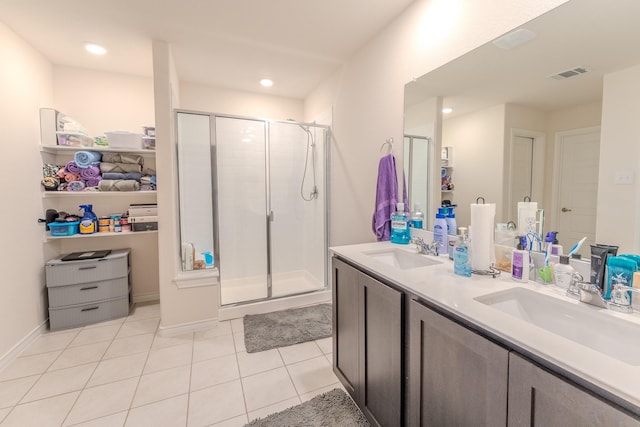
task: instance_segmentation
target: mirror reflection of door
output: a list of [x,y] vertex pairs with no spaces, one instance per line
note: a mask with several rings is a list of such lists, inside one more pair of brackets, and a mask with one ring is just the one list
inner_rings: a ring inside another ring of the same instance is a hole
[[517,203],[523,201],[526,196],[531,198],[532,192],[533,151],[534,143],[534,139],[530,137],[515,136],[513,140],[512,150],[511,197],[511,202],[510,206],[509,219],[515,222],[517,221]]
[[558,238],[566,252],[583,237],[588,237],[580,250],[585,257],[589,255],[589,245],[595,243],[596,218],[600,140],[600,128],[589,128],[559,133],[556,138],[558,162],[556,170],[559,178],[558,194],[556,208],[557,227],[559,232]]
[[430,192],[429,179],[430,173],[429,169],[431,153],[433,149],[431,146],[431,139],[423,136],[413,135],[404,135],[404,151],[405,184],[407,187],[407,192],[410,211],[413,212],[417,205],[425,215],[425,220],[423,223],[423,228],[428,228],[429,222],[427,213],[431,212],[432,208],[429,203],[430,197]]

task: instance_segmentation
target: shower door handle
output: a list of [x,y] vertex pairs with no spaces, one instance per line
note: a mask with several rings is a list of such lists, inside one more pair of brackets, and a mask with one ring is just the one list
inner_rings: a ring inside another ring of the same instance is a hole
[[267,216],[268,222],[273,222],[274,220],[274,215],[273,211],[270,211],[268,215]]

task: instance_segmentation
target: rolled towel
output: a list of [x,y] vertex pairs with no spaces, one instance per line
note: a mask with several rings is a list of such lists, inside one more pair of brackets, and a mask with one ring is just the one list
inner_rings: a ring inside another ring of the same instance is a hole
[[81,181],[72,181],[68,183],[67,187],[67,191],[83,191],[85,188],[85,183]]
[[95,165],[89,166],[91,167],[81,169],[79,175],[80,173],[81,177],[86,179],[89,178],[94,178],[100,175],[100,171],[101,172],[99,167]]
[[102,157],[102,162],[113,163],[139,164],[141,167],[144,163],[144,158],[139,155],[128,153],[104,153]]
[[100,176],[96,176],[98,177],[86,178],[83,181],[87,187],[97,187],[102,179],[104,179]]
[[137,172],[129,172],[125,173],[115,172],[107,172],[102,175],[103,179],[114,180],[128,180],[126,179],[132,180],[130,179],[135,180],[139,182],[141,179],[141,173]]
[[61,168],[61,167],[54,164],[43,164],[43,177],[58,177],[58,173]]
[[102,162],[100,165],[101,174],[113,172],[120,173],[136,172],[140,173],[142,168],[139,164],[116,163]]
[[139,191],[140,185],[137,181],[133,180],[106,180],[104,179],[99,182],[98,187],[99,191]]
[[140,187],[140,191],[153,191],[155,190],[154,186],[153,186],[149,184],[141,184]]
[[69,173],[78,174],[80,173],[81,169],[81,167],[74,161],[69,161],[65,166],[65,171]]
[[76,164],[81,168],[86,168],[101,161],[102,155],[100,152],[90,151],[77,151],[74,155],[74,159]]
[[67,172],[65,168],[66,167],[60,167],[57,174],[58,178],[63,179],[64,179],[65,176]]
[[71,173],[66,173],[64,177],[65,181],[68,182],[79,181],[81,180],[81,176],[79,174]]

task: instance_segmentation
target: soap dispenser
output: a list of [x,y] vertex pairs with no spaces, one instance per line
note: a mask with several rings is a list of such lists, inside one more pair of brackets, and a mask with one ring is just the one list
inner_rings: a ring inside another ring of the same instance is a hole
[[519,235],[516,249],[512,249],[512,262],[511,271],[512,279],[516,281],[523,282],[528,282],[529,278],[530,262],[530,257],[529,252],[525,249],[520,237]]
[[464,277],[471,277],[472,273],[469,248],[467,241],[466,229],[461,227],[461,232],[458,236],[453,249],[454,273]]

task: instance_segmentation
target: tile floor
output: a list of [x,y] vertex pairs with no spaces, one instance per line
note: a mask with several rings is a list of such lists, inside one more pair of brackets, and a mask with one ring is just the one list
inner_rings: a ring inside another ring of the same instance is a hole
[[221,322],[209,330],[172,337],[162,337],[157,334],[160,319],[158,304],[137,306],[128,317],[75,329],[43,334],[0,374],[0,418],[2,426],[81,426],[104,427],[123,426],[206,426],[227,427],[242,426],[250,420],[293,406],[340,385],[331,368],[332,352],[331,338],[250,354],[245,352],[242,319]]

